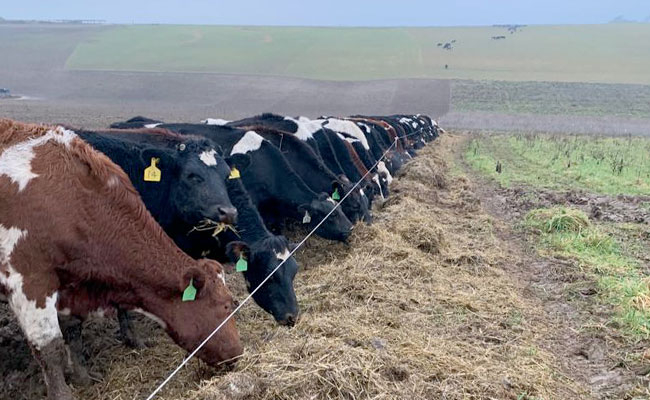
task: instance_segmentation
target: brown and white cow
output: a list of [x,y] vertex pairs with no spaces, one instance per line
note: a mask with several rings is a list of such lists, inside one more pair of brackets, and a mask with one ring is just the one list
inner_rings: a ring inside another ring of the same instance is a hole
[[[43,371],[50,399],[73,399],[63,377],[68,358],[57,316],[58,312],[81,316],[95,310],[117,306],[139,310],[157,320],[180,346],[191,351],[232,311],[233,300],[224,283],[221,266],[213,261],[192,259],[179,249],[152,218],[124,172],[106,157],[94,150],[73,132],[65,129],[23,124],[0,118],[0,296],[8,301]],[[242,349],[234,321],[230,319],[198,354],[206,362],[213,364],[241,355]],[[197,291],[194,300],[182,301],[183,293],[191,283]]]

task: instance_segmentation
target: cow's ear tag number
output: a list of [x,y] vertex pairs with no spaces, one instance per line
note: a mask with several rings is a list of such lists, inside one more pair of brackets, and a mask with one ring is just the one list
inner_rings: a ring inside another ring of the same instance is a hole
[[243,272],[247,271],[248,267],[247,261],[240,254],[240,257],[235,266],[237,272]]
[[157,158],[151,158],[151,165],[144,170],[144,181],[151,182],[160,182],[161,178],[161,173],[160,169],[157,168],[157,164],[160,160]]
[[197,290],[194,286],[193,284],[193,280],[191,279],[189,284],[183,293],[182,300],[184,302],[190,301],[194,301],[196,297]]
[[307,210],[302,220],[303,225],[304,224],[307,224],[311,222],[311,217]]
[[228,178],[229,179],[238,179],[241,177],[240,172],[236,167],[233,167],[231,170],[230,174]]
[[336,201],[339,201],[341,199],[340,195],[338,191],[338,188],[335,188],[334,192],[332,194],[331,198]]

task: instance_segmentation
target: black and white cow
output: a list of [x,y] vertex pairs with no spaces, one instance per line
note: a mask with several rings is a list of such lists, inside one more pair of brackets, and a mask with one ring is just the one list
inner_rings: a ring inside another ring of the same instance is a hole
[[350,221],[354,223],[361,220],[370,222],[371,218],[368,208],[368,200],[364,192],[358,189],[350,190],[353,185],[345,175],[337,176],[328,168],[310,146],[292,134],[261,126],[250,128],[276,146],[283,154],[293,169],[311,189],[318,193],[322,192],[331,193],[331,197],[337,201],[343,198],[346,193],[351,192],[346,201],[341,204],[341,208]]
[[110,125],[110,128],[119,129],[126,129],[149,128],[154,128],[162,123],[162,121],[157,120],[146,117],[141,116],[137,116],[123,122],[117,122]]

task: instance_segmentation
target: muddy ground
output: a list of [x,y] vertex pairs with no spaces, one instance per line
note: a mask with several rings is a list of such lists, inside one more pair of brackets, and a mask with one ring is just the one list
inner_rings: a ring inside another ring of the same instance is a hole
[[[595,300],[588,282],[570,260],[541,258],[515,224],[534,201],[516,191],[505,191],[467,172],[459,159],[466,136],[449,134],[424,149],[419,157],[406,166],[392,186],[392,197],[377,211],[374,225],[355,228],[350,247],[313,238],[297,257],[302,267],[295,284],[303,315],[292,330],[277,326],[254,305],[247,305],[237,319],[246,351],[234,371],[213,370],[193,360],[161,394],[164,399],[302,399],[306,398],[467,399],[648,399],[648,361],[641,356],[647,343],[630,343],[607,324],[611,310]],[[143,399],[184,356],[155,325],[139,318],[136,330],[153,345],[140,351],[125,349],[115,337],[117,326],[112,320],[87,321],[84,333],[91,372],[98,378],[91,387],[74,389],[80,399]],[[41,376],[6,306],[0,307],[0,398],[31,399],[43,397]],[[538,202],[572,201],[587,208],[590,201],[605,204],[600,215],[632,221],[648,216],[621,198],[579,200],[585,195],[547,194],[540,194]],[[238,299],[245,295],[244,282],[233,274],[226,279]]]

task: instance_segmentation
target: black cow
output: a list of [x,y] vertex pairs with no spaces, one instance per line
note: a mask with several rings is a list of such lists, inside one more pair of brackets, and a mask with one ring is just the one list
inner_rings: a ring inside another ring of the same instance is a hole
[[254,301],[263,309],[274,317],[280,324],[293,326],[297,319],[299,310],[293,285],[294,278],[298,270],[298,266],[293,256],[289,256],[292,247],[284,236],[275,236],[268,231],[259,213],[253,204],[240,178],[227,179],[228,194],[238,211],[238,219],[235,227],[236,233],[229,229],[222,230],[214,238],[210,231],[195,231],[189,237],[196,248],[195,252],[207,248],[213,249],[210,253],[204,254],[221,262],[236,263],[242,258],[246,259],[247,269],[243,271],[249,292],[255,288],[284,260],[287,260],[253,296]]
[[[234,224],[238,215],[228,196],[225,181],[230,172],[228,165],[219,155],[215,146],[211,141],[198,137],[186,137],[156,129],[141,129],[130,131],[78,131],[79,136],[99,151],[105,154],[128,174],[150,212],[168,234],[182,248],[187,246],[187,232],[206,219]],[[145,181],[145,171],[153,165],[161,172],[157,181]]]
[[[335,207],[335,201],[326,193],[317,194],[297,175],[281,152],[272,144],[253,131],[247,131],[227,126],[199,124],[180,124],[164,124],[159,127],[182,134],[197,135],[205,137],[220,145],[229,156],[228,162],[240,170],[243,183],[267,225],[277,232],[285,218],[302,221],[304,225],[313,228]],[[338,207],[316,231],[319,236],[331,240],[346,241],[352,229],[352,224]]]

